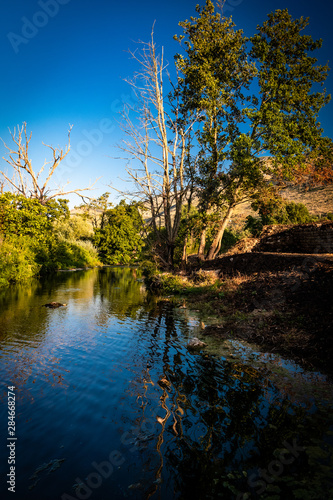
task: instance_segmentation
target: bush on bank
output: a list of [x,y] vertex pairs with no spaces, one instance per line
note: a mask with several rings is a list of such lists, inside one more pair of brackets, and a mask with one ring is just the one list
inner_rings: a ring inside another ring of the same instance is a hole
[[41,266],[36,261],[36,255],[32,249],[28,237],[11,235],[5,238],[0,237],[0,287],[16,282],[23,282],[38,274]]
[[66,200],[53,200],[42,205],[38,200],[25,198],[24,196],[11,193],[4,193],[0,198],[0,286],[6,286],[13,283],[23,282],[35,276],[57,270],[78,267],[92,267],[101,265],[97,250],[87,238],[90,234],[87,225],[76,218],[71,222]]
[[278,195],[273,198],[265,199],[252,203],[252,207],[254,210],[258,210],[259,217],[254,217],[250,215],[247,217],[247,221],[245,226],[245,230],[249,230],[253,237],[260,235],[264,225],[287,224],[302,224],[312,222],[316,220],[316,218],[310,214],[306,205],[300,203],[288,202]]
[[86,267],[93,267],[102,265],[99,259],[97,250],[90,241],[86,241],[58,239],[48,240],[47,244],[39,248],[36,252],[36,261],[41,265],[40,272],[43,274],[59,269],[66,269]]

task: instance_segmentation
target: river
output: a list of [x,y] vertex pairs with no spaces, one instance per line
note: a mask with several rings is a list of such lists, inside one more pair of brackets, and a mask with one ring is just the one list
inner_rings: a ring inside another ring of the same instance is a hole
[[[178,499],[333,498],[332,384],[322,374],[306,372],[294,363],[232,340],[222,342],[203,336],[200,323],[199,313],[150,296],[145,289],[138,269],[124,267],[112,267],[85,271],[59,272],[48,278],[0,291],[0,370],[2,383],[0,420],[1,440],[0,458],[2,498],[21,500],[59,500]],[[186,344],[194,336],[202,338],[208,345],[200,351],[190,351]],[[51,310],[43,305],[52,301],[67,303],[65,307]]]

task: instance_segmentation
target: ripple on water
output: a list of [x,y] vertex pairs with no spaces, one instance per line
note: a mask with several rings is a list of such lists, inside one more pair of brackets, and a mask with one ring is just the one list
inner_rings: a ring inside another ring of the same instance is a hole
[[[231,341],[220,343],[205,336],[206,348],[198,352],[191,352],[186,348],[189,338],[201,335],[200,318],[193,313],[149,302],[138,281],[138,270],[110,268],[106,270],[63,274],[51,284],[46,282],[33,293],[16,294],[3,312],[7,332],[0,344],[0,377],[17,387],[17,426],[20,438],[19,451],[22,473],[18,481],[24,500],[61,498],[64,493],[76,497],[72,487],[79,477],[83,483],[95,469],[92,464],[108,461],[111,452],[118,450],[124,460],[93,494],[102,500],[112,495],[116,498],[141,498],[143,493],[152,498],[193,498],[193,483],[197,498],[216,497],[220,494],[230,499],[230,491],[249,492],[249,486],[243,472],[256,475],[259,468],[266,469],[286,440],[296,439],[303,446],[312,446],[315,439],[322,440],[330,425],[325,406],[332,410],[332,387],[322,375],[305,372],[290,361],[260,352],[256,347]],[[68,303],[66,308],[51,311],[39,306],[52,300]],[[300,465],[296,461],[292,466],[302,481],[317,475],[320,467],[304,478],[301,458]],[[29,478],[38,469],[44,475],[31,491]],[[53,464],[57,460],[65,459],[61,466],[48,474],[43,464]],[[290,498],[288,488],[282,485],[281,497]],[[5,405],[1,406],[0,418],[5,418]],[[284,485],[288,485],[288,473],[286,469]]]

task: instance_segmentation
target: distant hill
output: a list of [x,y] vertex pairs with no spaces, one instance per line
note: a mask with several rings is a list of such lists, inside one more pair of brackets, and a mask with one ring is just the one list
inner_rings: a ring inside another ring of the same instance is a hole
[[[290,185],[289,187],[282,189],[280,195],[288,201],[292,201],[296,203],[301,203],[305,204],[312,215],[319,216],[325,215],[328,213],[333,213],[333,186],[305,188],[298,185]],[[250,202],[246,202],[237,206],[235,211],[231,219],[230,227],[240,230],[244,226],[246,217],[249,215],[255,216],[257,214],[252,210]],[[75,209],[71,210],[71,215],[78,215],[82,214],[82,209],[76,207]],[[99,210],[91,213],[98,218],[100,214]],[[149,211],[143,216],[147,220],[150,216]]]
[[[305,188],[295,185],[294,186],[291,185],[280,192],[281,196],[288,201],[291,201],[297,203],[302,203],[306,205],[311,215],[320,216],[325,215],[328,213],[333,213],[333,185],[322,187]],[[234,214],[231,219],[231,227],[237,229],[241,229],[244,225],[246,217],[249,215],[255,216],[257,214],[252,210],[250,202],[245,202],[237,207]]]

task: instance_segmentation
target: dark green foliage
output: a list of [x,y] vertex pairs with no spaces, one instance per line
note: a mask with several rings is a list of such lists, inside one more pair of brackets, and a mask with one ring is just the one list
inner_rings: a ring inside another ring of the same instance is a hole
[[[83,219],[90,220],[93,228],[92,242],[97,247],[100,258],[104,264],[126,264],[135,261],[140,257],[142,248],[144,243],[142,236],[144,226],[138,203],[127,204],[123,199],[115,208],[108,200],[110,193],[106,193],[89,204],[80,207],[83,211]],[[79,228],[82,234],[83,227],[83,223],[75,226],[75,232]],[[67,232],[69,228],[64,228]]]
[[0,236],[0,287],[5,286],[12,283],[26,281],[38,273],[40,268],[35,259],[35,253],[31,245],[30,239],[26,236],[20,236],[12,235],[5,238]]
[[154,275],[158,273],[158,269],[155,263],[150,260],[145,260],[140,263],[140,267],[145,277],[149,279],[150,278]]
[[245,230],[249,230],[252,236],[254,237],[258,237],[262,231],[263,227],[263,224],[261,218],[254,217],[250,215],[246,217],[246,223],[244,228]]
[[117,207],[104,211],[104,223],[102,228],[95,229],[94,243],[97,247],[101,258],[104,263],[111,264],[126,264],[135,260],[140,256],[140,252],[143,245],[142,233],[143,229],[143,221],[140,213],[137,204],[133,203],[128,205],[122,200]]
[[34,248],[35,252],[35,258],[40,267],[40,273],[43,274],[59,269],[64,269],[92,267],[101,265],[98,255],[97,249],[89,242],[72,241],[63,239],[49,238],[47,242]]
[[322,137],[322,130],[318,121],[318,114],[321,108],[330,101],[330,96],[324,91],[318,91],[314,84],[323,84],[328,74],[328,66],[317,65],[317,59],[310,54],[321,47],[323,40],[313,40],[311,36],[301,34],[308,24],[308,19],[301,18],[294,21],[286,9],[276,11],[268,15],[268,20],[257,28],[257,34],[251,38],[252,46],[251,55],[256,63],[258,70],[257,80],[259,87],[259,96],[256,106],[244,110],[251,123],[252,128],[251,135],[254,151],[258,150],[263,146],[274,158],[275,166],[282,170],[283,175],[292,178],[293,174],[293,168],[299,164],[303,164],[307,156],[321,144],[326,148],[330,149],[332,142]]
[[286,204],[286,214],[290,223],[297,224],[302,224],[312,222],[316,219],[312,217],[307,208],[304,204],[300,203],[299,203],[290,202]]
[[[201,209],[205,214],[209,208],[222,209],[221,220],[208,254],[208,259],[214,258],[219,251],[224,230],[235,206],[247,199],[254,199],[265,185],[265,174],[275,174],[281,179],[291,179],[308,169],[310,159],[327,158],[332,152],[332,141],[322,136],[318,115],[321,108],[330,101],[330,96],[318,85],[323,85],[329,70],[328,65],[319,65],[311,53],[321,47],[322,40],[314,41],[311,36],[301,34],[308,24],[308,19],[292,19],[287,10],[278,10],[268,15],[268,20],[257,28],[257,34],[248,40],[240,30],[236,30],[232,21],[216,13],[212,1],[206,0],[204,8],[197,7],[198,16],[181,23],[185,35],[175,38],[184,42],[186,57],[177,54],[177,64],[183,75],[183,93],[186,108],[201,112],[202,124],[197,132],[200,150],[197,173],[197,182]],[[276,216],[279,221],[295,220],[308,221],[307,216],[300,207],[289,205],[288,209],[283,207],[284,212]],[[269,164],[262,155],[273,157]]]
[[188,214],[184,208],[180,224],[177,238],[175,243],[174,260],[176,265],[180,264],[182,259],[184,244],[186,238],[186,254],[190,255],[197,252],[199,245],[201,232],[204,226],[206,227],[206,249],[208,249],[213,237],[220,218],[218,213],[204,214],[194,207],[193,206]]
[[168,254],[167,247],[165,243],[167,238],[167,233],[165,227],[156,227],[152,231],[150,227],[145,226],[145,231],[142,244],[142,248],[140,253],[140,257],[145,263],[149,258],[154,265],[160,266],[164,260],[166,266],[166,264]]
[[311,222],[315,220],[315,218],[311,216],[306,206],[301,203],[287,202],[280,197],[277,197],[272,199],[259,201],[252,204],[254,209],[259,211],[260,218],[263,225],[276,224],[301,224]]
[[[204,223],[206,224],[206,246],[205,250],[208,251],[215,234],[217,226],[219,222],[219,214],[214,213],[204,216],[196,208],[192,208],[190,213],[188,216],[185,212],[181,221],[175,248],[175,264],[179,265],[181,261],[185,238],[187,238],[187,243],[186,247],[188,256],[197,252],[199,245],[202,228]],[[234,230],[226,229],[222,241],[220,253],[226,252],[240,240],[242,236],[242,234]]]
[[202,217],[195,208],[192,208],[189,214],[186,209],[183,209],[182,217],[180,222],[179,229],[177,237],[175,244],[174,257],[174,261],[177,266],[181,263],[185,241],[186,241],[186,255],[196,252],[198,247],[198,239],[200,235],[200,231],[202,226]]
[[277,197],[257,201],[252,204],[252,208],[259,211],[259,217],[248,216],[246,219],[246,224],[244,229],[250,231],[252,235],[256,237],[260,235],[264,225],[285,224],[285,225],[292,224],[303,224],[312,222],[316,220],[316,217],[312,216],[305,205],[301,203],[287,202],[281,197],[277,196]]
[[241,238],[241,234],[233,230],[231,230],[227,228],[224,233],[221,246],[221,253],[222,253],[226,252],[236,244]]
[[26,198],[21,195],[17,195],[7,192],[0,196],[0,232],[5,235],[28,236],[32,238],[34,242],[45,242],[48,234],[52,231],[53,222],[57,220],[69,217],[69,212],[66,200],[50,200],[43,205],[36,198]]
[[55,224],[59,227],[70,227],[69,220],[69,212],[66,200],[51,200],[43,204],[36,199],[27,198],[7,192],[0,196],[0,287],[11,283],[24,281],[40,273],[44,273],[58,269],[101,265],[96,250],[90,242],[67,240],[54,229]]
[[183,87],[185,106],[190,110],[200,110],[202,118],[202,125],[198,131],[197,136],[200,147],[197,181],[199,188],[200,203],[203,210],[212,205],[221,205],[221,178],[216,174],[221,173],[221,169],[225,160],[229,159],[229,146],[240,136],[239,125],[243,120],[240,111],[240,107],[245,99],[244,92],[251,80],[255,70],[254,65],[248,62],[245,46],[247,40],[243,35],[242,30],[236,30],[231,18],[225,18],[216,12],[212,2],[207,0],[205,6],[201,8],[197,6],[196,10],[199,16],[188,21],[179,23],[184,31],[184,35],[175,38],[180,41],[185,40],[186,58],[179,54],[176,57],[177,64],[183,75]]

